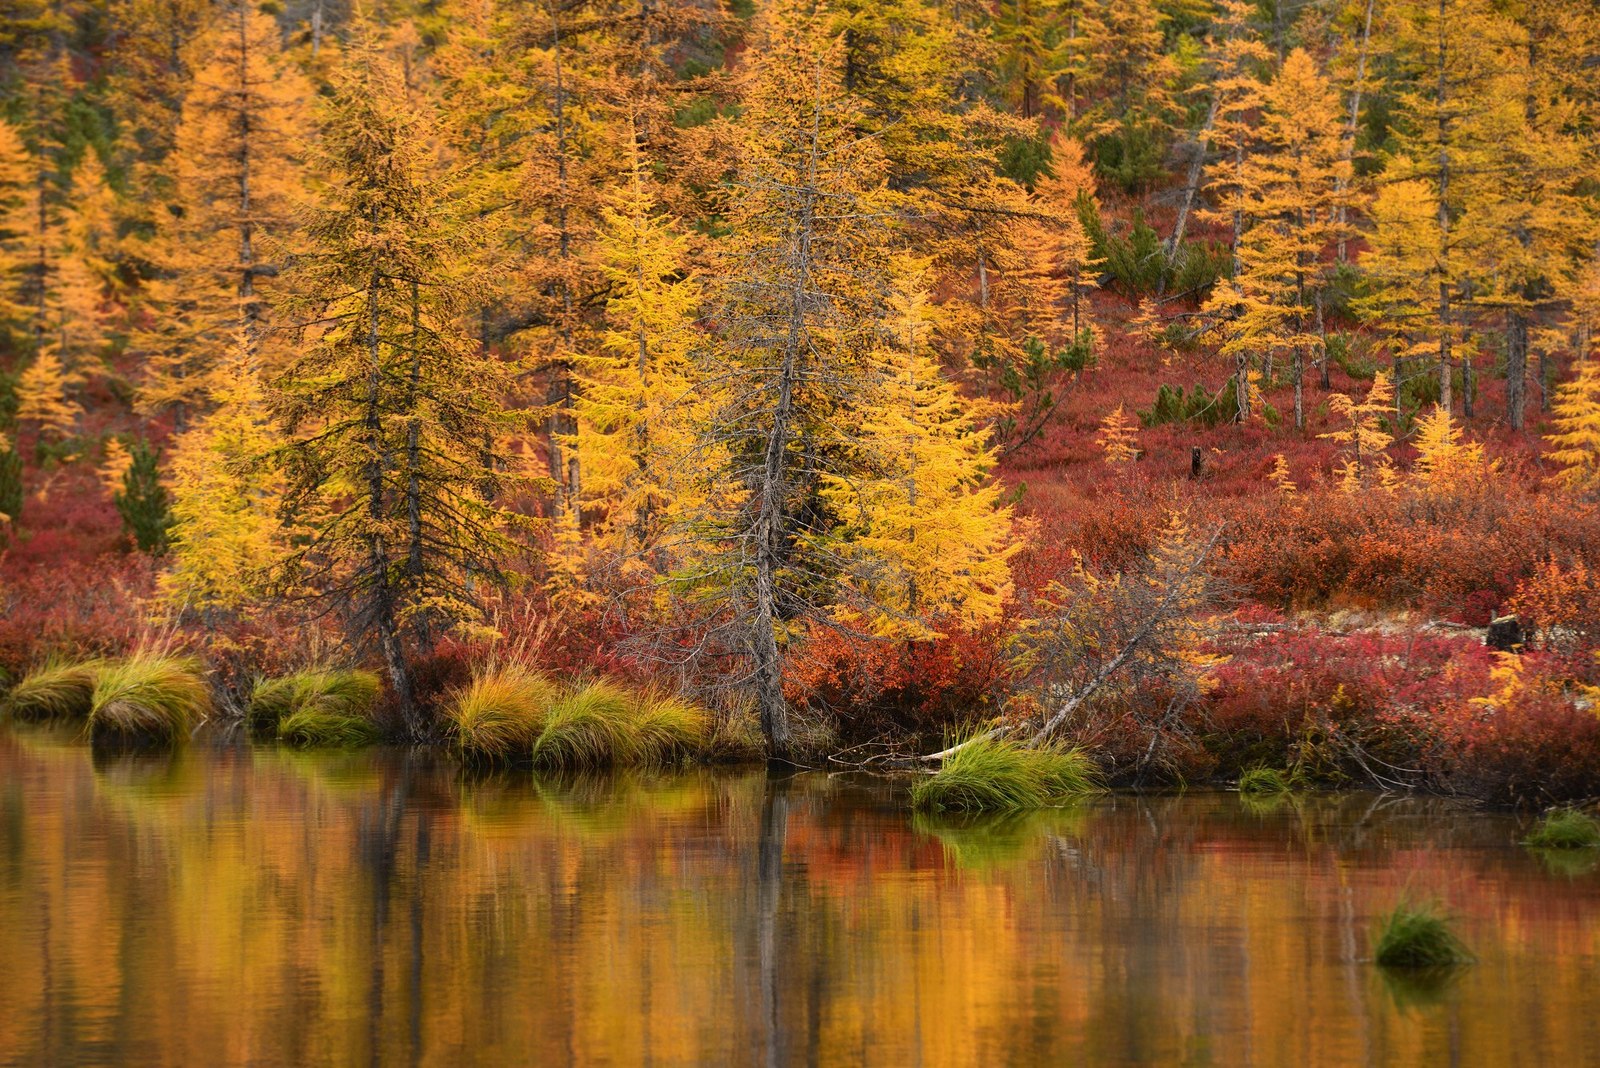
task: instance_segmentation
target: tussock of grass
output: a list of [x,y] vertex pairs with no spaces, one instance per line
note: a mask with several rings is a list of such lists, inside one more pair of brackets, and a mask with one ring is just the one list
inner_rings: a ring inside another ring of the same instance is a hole
[[938,811],[1016,811],[1044,807],[1097,789],[1095,771],[1086,756],[1078,750],[1052,747],[1032,749],[1004,740],[985,740],[971,743],[945,759],[939,771],[913,785],[911,802],[915,809]]
[[494,667],[476,677],[470,685],[452,696],[445,710],[457,746],[463,755],[496,763],[507,763],[530,755],[546,716],[559,695],[556,685],[545,676],[522,664],[510,663]]
[[97,673],[89,718],[91,731],[100,736],[171,741],[185,738],[211,709],[210,695],[198,660],[142,650],[125,659],[107,664]]
[[652,689],[636,694],[607,681],[595,681],[565,690],[529,666],[515,662],[491,666],[480,673],[469,686],[453,695],[445,710],[458,749],[465,758],[496,764],[529,763],[545,769],[578,770],[663,763],[690,753],[704,751],[710,743],[710,715],[704,709],[675,696]]
[[1600,823],[1585,813],[1572,809],[1562,809],[1548,812],[1539,822],[1524,842],[1528,846],[1545,849],[1582,849],[1600,846]]
[[302,747],[337,747],[352,748],[375,743],[382,738],[381,728],[368,716],[351,715],[315,707],[296,709],[278,724],[278,738],[286,743]]
[[1475,958],[1452,929],[1450,917],[1436,904],[1428,902],[1417,904],[1403,901],[1384,917],[1377,930],[1374,945],[1376,962],[1383,967],[1417,969],[1442,968],[1468,963]]
[[320,668],[298,672],[280,678],[259,680],[252,691],[248,714],[252,725],[275,728],[297,713],[310,712],[369,720],[381,690],[381,683],[376,675],[364,670]]
[[549,710],[532,748],[531,756],[536,766],[567,769],[585,769],[633,763],[641,753],[636,735],[633,703],[625,691],[607,682],[594,682],[561,696]]
[[709,743],[711,726],[709,713],[704,709],[675,695],[651,691],[638,696],[632,711],[634,743],[640,763],[662,763],[704,749]]
[[104,664],[100,659],[73,663],[52,660],[33,670],[12,688],[5,701],[6,710],[20,719],[86,718],[92,709],[96,679]]
[[1279,770],[1267,767],[1260,767],[1245,771],[1238,782],[1238,789],[1241,794],[1260,796],[1276,796],[1292,792],[1293,786],[1291,778]]

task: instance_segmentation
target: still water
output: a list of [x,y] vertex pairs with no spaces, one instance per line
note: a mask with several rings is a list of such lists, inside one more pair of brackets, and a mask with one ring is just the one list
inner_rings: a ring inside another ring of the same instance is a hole
[[[1432,801],[1352,794],[1255,805],[1228,794],[1106,799],[1022,819],[968,825],[909,816],[896,781],[811,773],[780,780],[747,771],[581,780],[467,779],[441,757],[391,752],[334,755],[195,746],[174,756],[99,756],[58,734],[0,732],[0,1063],[65,1065],[632,1064],[1576,1065],[1600,1063],[1600,874],[1593,859],[1539,858],[1516,846],[1517,822]],[[1446,898],[1480,961],[1451,979],[1395,984],[1367,961],[1373,916],[1406,892]]]

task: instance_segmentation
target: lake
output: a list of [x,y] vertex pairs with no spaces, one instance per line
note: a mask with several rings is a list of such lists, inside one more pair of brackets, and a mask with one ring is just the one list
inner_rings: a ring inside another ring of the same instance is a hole
[[[172,755],[100,755],[63,732],[17,728],[0,734],[0,1063],[187,1065],[503,1064],[748,1065],[1476,1065],[1600,1063],[1600,857],[1538,856],[1515,844],[1525,828],[1514,818],[1433,800],[1347,792],[1260,803],[1224,793],[1108,798],[998,822],[930,819],[906,811],[904,779],[812,772],[776,779],[757,769],[573,779],[466,775],[445,756],[426,752],[307,753],[198,743]],[[1374,918],[1405,894],[1448,901],[1478,962],[1449,976],[1395,980],[1369,962]]]

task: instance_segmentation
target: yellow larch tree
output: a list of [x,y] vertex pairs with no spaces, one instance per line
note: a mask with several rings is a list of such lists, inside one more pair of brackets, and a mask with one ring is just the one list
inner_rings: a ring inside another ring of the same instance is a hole
[[1554,479],[1560,484],[1585,493],[1600,491],[1600,359],[1590,357],[1579,364],[1575,378],[1558,389],[1553,406],[1553,425],[1547,439],[1552,447],[1544,457],[1560,468]]
[[180,434],[193,414],[202,414],[217,403],[210,395],[234,345],[243,345],[244,358],[260,373],[271,373],[286,361],[270,333],[273,278],[291,251],[292,220],[304,199],[302,155],[308,130],[309,85],[283,54],[275,21],[246,0],[230,0],[218,7],[206,32],[194,43],[194,79],[185,98],[168,163],[170,200],[155,210],[156,229],[144,253],[156,272],[145,290],[143,328],[135,332],[129,346],[145,358],[139,405],[147,413],[170,413]]
[[[1438,377],[1440,405],[1452,409],[1457,364],[1463,377],[1463,412],[1470,418],[1474,406],[1473,367],[1463,303],[1493,264],[1487,251],[1495,234],[1496,204],[1508,194],[1496,166],[1503,144],[1523,130],[1523,103],[1506,73],[1516,67],[1517,26],[1489,0],[1405,0],[1392,6],[1387,44],[1402,75],[1395,88],[1399,119],[1394,131],[1399,150],[1387,161],[1372,215],[1376,225],[1368,240],[1374,254],[1361,263],[1375,283],[1372,294],[1358,306],[1383,329],[1402,338],[1403,356],[1431,359]],[[1432,235],[1418,225],[1424,216],[1432,220]]]
[[989,436],[955,382],[944,375],[930,347],[933,325],[928,298],[915,268],[890,296],[883,343],[883,379],[859,417],[861,446],[870,458],[863,474],[828,474],[823,479],[821,495],[846,525],[838,552],[852,563],[853,580],[873,611],[873,629],[880,634],[914,638],[934,637],[938,624],[973,626],[997,619],[1011,588],[1009,561],[1021,545],[1013,539],[1011,509],[1001,504],[1002,487],[988,478],[995,459]]
[[1333,415],[1345,425],[1321,436],[1340,445],[1341,461],[1338,469],[1341,487],[1348,492],[1378,486],[1387,486],[1392,478],[1392,465],[1386,450],[1393,444],[1393,436],[1382,423],[1392,414],[1394,398],[1393,384],[1387,372],[1378,371],[1365,398],[1359,402],[1347,394],[1334,394],[1329,401]]
[[1450,413],[1437,404],[1432,411],[1417,420],[1414,443],[1418,453],[1412,471],[1412,483],[1430,492],[1450,492],[1469,488],[1481,481],[1489,471],[1483,444],[1463,439],[1463,432]]
[[1298,488],[1292,477],[1289,465],[1285,455],[1280,453],[1275,455],[1273,465],[1267,477],[1281,497],[1292,498],[1298,495]]
[[[1338,127],[1338,97],[1309,54],[1299,48],[1289,54],[1276,78],[1262,89],[1258,147],[1244,160],[1236,175],[1239,203],[1249,224],[1237,241],[1235,277],[1212,296],[1211,309],[1231,316],[1222,351],[1234,357],[1239,373],[1238,384],[1244,386],[1250,354],[1284,352],[1290,357],[1295,429],[1305,427],[1304,374],[1306,354],[1322,343],[1315,324],[1327,276],[1320,257],[1335,239],[1338,208],[1347,196],[1349,172]],[[1241,392],[1241,414],[1249,414]]]
[[271,569],[276,565],[288,539],[278,516],[285,480],[269,455],[280,442],[270,423],[262,382],[240,338],[219,371],[211,396],[217,407],[197,420],[178,440],[170,466],[171,515],[169,569],[161,578],[162,591],[177,608],[199,612],[205,618],[241,612],[264,598]]
[[685,462],[695,397],[689,364],[701,294],[699,281],[687,270],[687,243],[672,218],[659,211],[653,183],[635,133],[626,171],[601,208],[597,250],[610,291],[599,350],[576,358],[578,435],[564,444],[578,456],[583,472],[584,510],[597,513],[612,553],[637,564],[656,540],[663,513],[671,504],[676,466]]
[[1120,404],[1101,421],[1095,440],[1106,461],[1114,465],[1132,464],[1139,456],[1137,445],[1137,423],[1126,413],[1124,405]]
[[69,392],[74,380],[54,351],[48,348],[36,356],[19,377],[16,386],[17,411],[16,418],[20,423],[33,426],[42,437],[60,439],[74,434],[83,409]]
[[36,222],[36,210],[33,200],[35,180],[30,157],[22,138],[13,124],[0,119],[0,316],[11,330],[21,332],[27,330],[30,313],[29,287],[36,255],[31,239]]

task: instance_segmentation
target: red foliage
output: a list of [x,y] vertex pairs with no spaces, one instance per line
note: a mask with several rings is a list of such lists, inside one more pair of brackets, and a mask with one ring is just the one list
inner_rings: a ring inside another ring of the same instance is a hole
[[952,629],[944,636],[927,642],[879,639],[819,627],[791,657],[784,687],[791,702],[825,710],[837,716],[842,734],[848,741],[865,740],[888,733],[909,734],[923,741],[935,741],[954,726],[990,716],[1011,677],[1011,663],[1004,647],[1005,626],[994,626],[975,631]]

